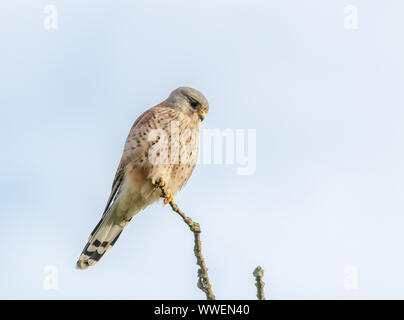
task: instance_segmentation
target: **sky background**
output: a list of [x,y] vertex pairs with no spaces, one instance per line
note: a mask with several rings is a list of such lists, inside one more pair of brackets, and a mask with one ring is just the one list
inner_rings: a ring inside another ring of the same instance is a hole
[[[0,299],[203,299],[204,295],[196,286],[197,276],[192,235],[178,216],[160,204],[151,205],[135,217],[115,245],[96,266],[83,272],[75,269],[75,263],[104,208],[127,134],[132,124],[143,111],[165,99],[172,90],[183,85],[194,87],[203,92],[210,102],[210,111],[202,125],[206,129],[257,129],[256,172],[251,175],[237,175],[238,164],[199,164],[187,185],[176,197],[178,205],[202,227],[203,251],[216,298],[225,299],[255,299],[253,271],[258,264],[265,269],[266,297],[270,299],[404,299],[404,98],[403,1],[224,1],[188,0],[98,1],[58,0],[53,1],[3,0],[0,4],[0,210],[1,218]],[[350,3],[358,7],[359,29],[344,29],[344,7]],[[44,6],[54,4],[58,10],[58,30],[44,29]],[[44,268],[50,265],[58,269],[58,289],[44,289]],[[358,276],[357,289],[347,290],[346,266],[353,266]]]

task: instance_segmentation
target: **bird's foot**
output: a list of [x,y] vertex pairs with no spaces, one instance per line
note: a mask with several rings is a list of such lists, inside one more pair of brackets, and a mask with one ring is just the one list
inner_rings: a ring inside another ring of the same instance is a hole
[[165,180],[162,178],[158,178],[157,180],[154,178],[152,178],[151,181],[152,185],[156,187],[164,187],[166,184]]
[[154,186],[161,189],[162,193],[162,197],[164,198],[164,204],[173,203],[174,201],[173,195],[170,189],[166,188],[166,184],[167,185],[164,179],[162,178],[158,178],[157,180],[153,178],[151,181],[153,185]]
[[164,197],[164,202],[165,206],[166,204],[174,202],[173,194],[172,194],[171,190],[167,189]]

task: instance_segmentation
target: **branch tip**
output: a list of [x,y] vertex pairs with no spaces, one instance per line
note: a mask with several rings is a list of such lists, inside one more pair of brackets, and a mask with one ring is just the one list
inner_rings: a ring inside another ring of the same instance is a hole
[[256,282],[255,285],[257,288],[257,295],[258,300],[265,300],[264,292],[264,288],[265,282],[263,282],[264,270],[260,267],[262,266],[257,266],[254,271],[253,274],[255,278]]

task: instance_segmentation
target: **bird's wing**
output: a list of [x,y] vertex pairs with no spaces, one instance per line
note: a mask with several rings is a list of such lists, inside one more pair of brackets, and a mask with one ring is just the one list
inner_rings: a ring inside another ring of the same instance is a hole
[[164,102],[152,108],[151,108],[140,115],[134,123],[130,131],[126,140],[123,153],[115,175],[111,190],[111,192],[102,216],[104,217],[107,213],[110,208],[119,195],[124,179],[126,166],[134,157],[134,152],[132,140],[136,136],[138,128],[142,127],[145,123],[150,121],[155,114],[160,112],[166,108],[165,102]]
[[120,169],[117,173],[113,183],[110,195],[107,202],[106,206],[102,215],[102,217],[104,217],[118,196],[120,192],[120,189],[122,185],[124,174],[124,170]]

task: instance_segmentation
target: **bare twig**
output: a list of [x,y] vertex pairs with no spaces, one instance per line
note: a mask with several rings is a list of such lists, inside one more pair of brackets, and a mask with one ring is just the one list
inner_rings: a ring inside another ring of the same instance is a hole
[[259,266],[257,266],[253,273],[254,276],[256,280],[255,286],[257,287],[257,296],[258,300],[265,300],[264,291],[264,286],[265,284],[262,279],[264,275],[264,270]]
[[172,197],[163,184],[158,183],[154,185],[160,189],[162,194],[161,197],[165,199],[166,203],[170,204],[172,210],[178,214],[188,226],[194,235],[194,253],[197,259],[197,263],[199,267],[198,272],[198,288],[202,290],[206,295],[207,300],[215,300],[215,296],[212,291],[211,286],[208,275],[208,269],[205,263],[204,259],[202,255],[202,246],[200,238],[201,229],[199,224],[195,222],[190,218],[185,215],[174,202]]

